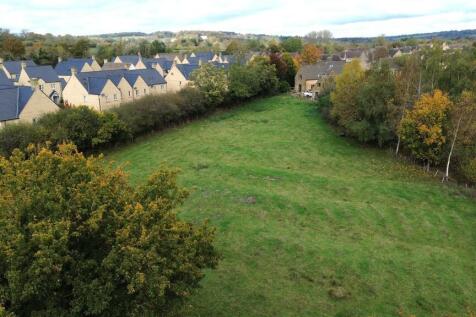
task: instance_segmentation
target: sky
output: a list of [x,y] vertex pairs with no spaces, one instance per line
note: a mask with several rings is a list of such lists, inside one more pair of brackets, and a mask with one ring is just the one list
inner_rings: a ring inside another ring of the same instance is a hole
[[87,35],[121,32],[141,32],[195,30],[220,31],[232,31],[240,33],[248,33],[278,35],[305,35],[311,31],[329,29],[335,37],[364,37],[384,35],[395,35],[452,30],[476,29],[476,0],[350,0],[240,0],[236,1],[208,0],[18,0],[0,0],[0,28],[6,28],[14,32],[25,30],[41,33]]

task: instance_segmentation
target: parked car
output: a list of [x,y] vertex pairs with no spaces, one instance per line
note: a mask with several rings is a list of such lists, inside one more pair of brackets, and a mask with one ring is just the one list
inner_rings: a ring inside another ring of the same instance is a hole
[[313,98],[314,94],[313,93],[309,91],[305,91],[304,93],[303,91],[303,96],[309,98]]

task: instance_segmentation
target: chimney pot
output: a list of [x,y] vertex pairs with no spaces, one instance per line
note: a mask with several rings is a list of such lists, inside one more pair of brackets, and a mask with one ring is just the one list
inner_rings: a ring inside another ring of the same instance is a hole
[[21,67],[22,69],[26,68],[27,64],[26,66],[26,62],[22,61],[21,63]]
[[60,63],[64,60],[63,59],[60,55],[58,58],[58,63]]
[[71,74],[72,76],[76,76],[77,74],[77,70],[74,66],[72,69],[71,67]]
[[108,63],[108,59],[104,59],[104,64]]

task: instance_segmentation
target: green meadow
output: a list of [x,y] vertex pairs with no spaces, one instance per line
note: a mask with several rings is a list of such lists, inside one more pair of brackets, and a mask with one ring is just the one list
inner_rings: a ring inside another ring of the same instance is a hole
[[190,197],[178,211],[181,218],[197,224],[207,220],[216,228],[216,245],[223,258],[216,270],[207,271],[201,287],[187,302],[180,316],[410,316],[466,316],[469,309],[476,310],[476,201],[461,188],[451,185],[442,185],[437,178],[423,172],[420,168],[395,159],[388,151],[364,147],[337,135],[321,117],[314,104],[287,96],[279,96],[251,102],[240,108],[218,113],[201,120],[140,139],[135,143],[106,154],[107,160],[123,165],[133,183],[141,183],[162,164],[181,168],[180,183],[191,191]]

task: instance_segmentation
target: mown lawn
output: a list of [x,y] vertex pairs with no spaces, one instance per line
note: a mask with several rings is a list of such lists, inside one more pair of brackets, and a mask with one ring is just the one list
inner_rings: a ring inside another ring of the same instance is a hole
[[336,135],[322,119],[313,105],[286,95],[253,102],[246,106],[155,135],[107,155],[108,159],[121,163],[129,162],[125,169],[130,173],[132,182],[143,182],[161,163],[182,168],[180,182],[193,191],[185,205],[180,208],[180,216],[191,222],[201,222],[208,218],[217,229],[216,245],[224,257],[217,270],[207,272],[203,285],[191,299],[182,316],[398,316],[399,311],[420,316],[462,316],[469,309],[476,309],[476,201],[461,193],[461,189],[443,185],[417,168],[398,162],[383,150],[364,148]]

